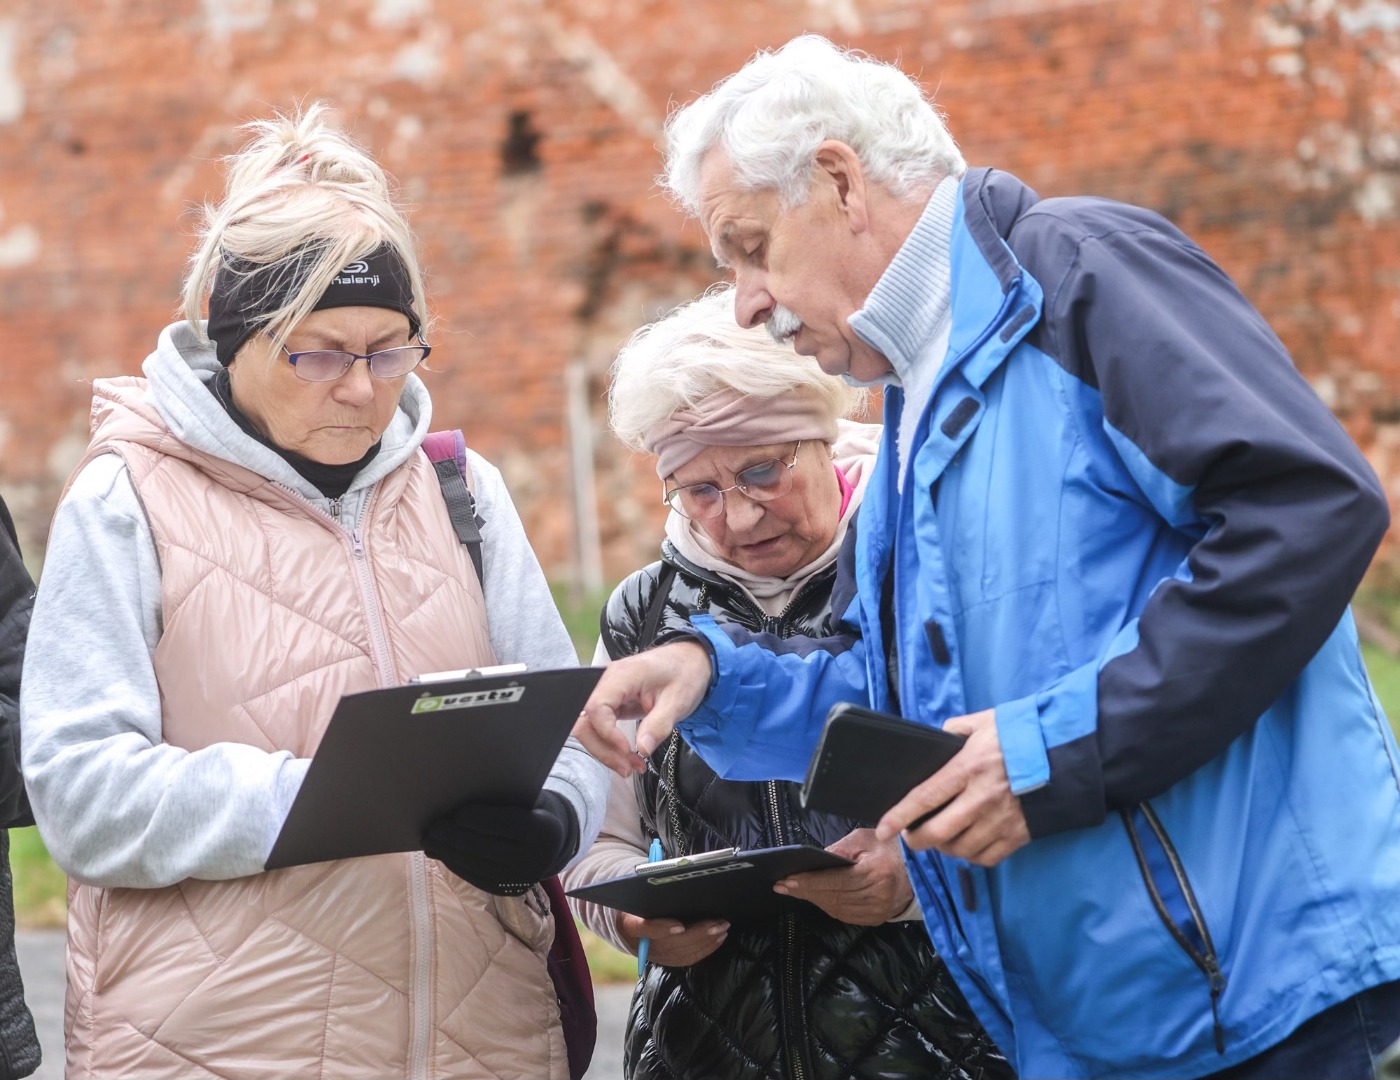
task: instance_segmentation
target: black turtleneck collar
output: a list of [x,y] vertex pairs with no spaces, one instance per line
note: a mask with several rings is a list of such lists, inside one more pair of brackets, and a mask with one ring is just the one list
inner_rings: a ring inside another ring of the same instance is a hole
[[324,497],[334,499],[343,496],[356,476],[379,452],[382,440],[376,441],[359,460],[347,464],[335,465],[316,462],[297,453],[279,446],[262,433],[234,402],[228,368],[223,368],[217,372],[209,385],[211,392],[242,431],[259,443],[271,449],[289,463],[296,472],[319,490]]

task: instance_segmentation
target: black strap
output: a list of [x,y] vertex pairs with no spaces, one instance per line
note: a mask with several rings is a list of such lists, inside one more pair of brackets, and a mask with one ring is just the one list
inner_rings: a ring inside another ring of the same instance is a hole
[[676,572],[674,565],[667,561],[663,561],[656,588],[638,639],[636,651],[640,652],[650,647],[654,643],[665,608],[671,582]]
[[484,578],[482,556],[482,536],[479,528],[484,522],[477,516],[475,501],[454,458],[432,462],[437,476],[452,524],[460,542],[466,546],[479,580],[484,590]]

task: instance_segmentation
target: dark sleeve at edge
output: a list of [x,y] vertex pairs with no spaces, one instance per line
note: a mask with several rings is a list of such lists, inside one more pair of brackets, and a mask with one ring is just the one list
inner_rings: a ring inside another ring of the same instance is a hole
[[1048,331],[1043,337],[1064,367],[1100,387],[1105,417],[1162,475],[1192,491],[1194,510],[1208,530],[1188,554],[1190,578],[1160,585],[1140,615],[1137,647],[1107,663],[1099,675],[1097,735],[1050,749],[1052,785],[1023,799],[1037,836],[1088,822],[1070,796],[1091,790],[1101,772],[1102,812],[1153,797],[1219,754],[1285,691],[1337,626],[1389,523],[1388,505],[1376,476],[1344,430],[1297,372],[1281,343],[1222,270],[1185,237],[1161,221],[1161,227],[1126,227],[1081,242],[1075,263],[1047,299]]
[[[34,598],[33,582],[25,568],[10,527],[0,531],[0,827],[15,827],[33,824],[20,766],[19,696],[25,644]],[[8,525],[8,512],[0,502],[0,506]]]

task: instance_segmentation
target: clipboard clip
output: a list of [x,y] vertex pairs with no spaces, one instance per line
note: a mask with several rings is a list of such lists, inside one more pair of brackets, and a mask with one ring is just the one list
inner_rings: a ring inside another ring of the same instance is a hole
[[637,863],[634,872],[637,876],[650,876],[661,873],[671,872],[679,869],[702,866],[727,860],[735,856],[739,849],[735,847],[731,847],[690,855],[684,855],[652,862]]
[[524,673],[528,670],[525,663],[504,664],[419,674],[409,680],[410,685],[442,681],[458,680],[468,678],[504,676]]

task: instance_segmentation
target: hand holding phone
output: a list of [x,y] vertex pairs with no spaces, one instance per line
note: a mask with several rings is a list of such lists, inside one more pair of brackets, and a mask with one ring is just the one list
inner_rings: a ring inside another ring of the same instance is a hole
[[[913,788],[946,764],[966,743],[963,737],[849,703],[839,703],[831,709],[799,796],[804,807],[851,818],[860,824],[872,826]],[[935,809],[909,825],[914,829],[936,813]]]

